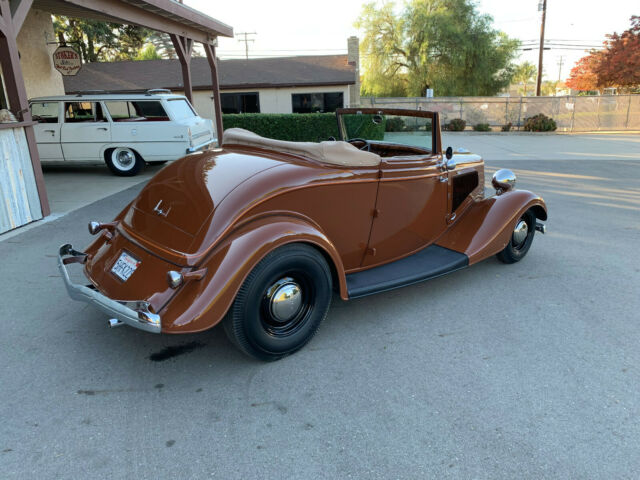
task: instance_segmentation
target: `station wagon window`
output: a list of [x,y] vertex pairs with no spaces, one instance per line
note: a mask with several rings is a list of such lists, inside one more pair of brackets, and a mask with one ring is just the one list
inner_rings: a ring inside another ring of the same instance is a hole
[[337,108],[342,108],[344,105],[343,92],[331,92],[329,93],[316,93],[292,94],[292,109],[293,113],[305,113],[328,112],[335,112]]
[[260,113],[259,100],[259,92],[240,92],[236,93],[221,93],[221,101],[222,113],[229,114],[252,113]]
[[169,121],[167,114],[160,101],[106,101],[105,105],[111,117],[114,122],[131,121]]
[[192,108],[186,100],[178,98],[168,100],[167,104],[169,109],[173,116],[176,121],[182,120],[196,116],[196,114]]
[[102,122],[106,121],[100,104],[96,102],[65,102],[65,123],[97,122]]
[[59,109],[59,102],[38,102],[30,104],[32,118],[39,123],[58,123]]

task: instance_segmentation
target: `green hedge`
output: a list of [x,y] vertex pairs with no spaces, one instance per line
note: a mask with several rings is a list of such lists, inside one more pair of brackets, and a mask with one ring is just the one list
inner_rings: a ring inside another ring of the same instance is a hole
[[[339,138],[336,115],[334,113],[314,113],[310,114],[223,114],[223,125],[225,129],[232,128],[243,128],[265,137],[291,141],[303,141],[318,142],[327,140],[331,137]],[[378,125],[374,124],[370,118],[361,118],[354,116],[350,116],[346,118],[349,131],[353,133],[360,126],[357,136],[373,140],[382,140],[384,136],[385,121]],[[371,115],[364,115],[361,117],[371,117]]]
[[316,142],[328,140],[332,136],[338,139],[338,132],[336,116],[334,113],[314,113],[310,114],[223,114],[223,125],[225,129],[239,127],[253,132],[264,137],[292,141],[307,141]]

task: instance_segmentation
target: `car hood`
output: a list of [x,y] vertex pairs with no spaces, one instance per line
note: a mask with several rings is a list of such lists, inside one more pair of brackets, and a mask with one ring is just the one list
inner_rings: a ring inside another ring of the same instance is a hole
[[277,153],[263,152],[258,153],[239,150],[222,149],[191,155],[170,164],[153,177],[124,213],[119,229],[125,235],[161,257],[180,265],[196,265],[215,243],[246,210],[279,189],[302,184],[320,176],[326,179],[327,169],[315,166],[309,162],[297,161]]

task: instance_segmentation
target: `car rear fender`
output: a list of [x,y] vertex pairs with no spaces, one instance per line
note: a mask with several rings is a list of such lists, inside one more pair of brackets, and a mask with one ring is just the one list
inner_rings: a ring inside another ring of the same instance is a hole
[[518,220],[527,210],[531,209],[538,220],[547,220],[547,211],[546,206],[542,198],[528,191],[522,190],[515,190],[481,200],[469,207],[453,225],[436,241],[437,245],[466,254],[471,265],[499,252],[507,245]]
[[223,238],[197,269],[206,269],[206,273],[201,280],[186,282],[160,313],[163,320],[162,331],[168,333],[190,333],[205,330],[214,326],[223,319],[245,279],[254,267],[269,253],[277,248],[290,243],[307,243],[318,249],[325,257],[330,267],[342,298],[347,300],[346,279],[342,262],[333,244],[311,221],[295,216],[279,216],[269,215],[245,223]]

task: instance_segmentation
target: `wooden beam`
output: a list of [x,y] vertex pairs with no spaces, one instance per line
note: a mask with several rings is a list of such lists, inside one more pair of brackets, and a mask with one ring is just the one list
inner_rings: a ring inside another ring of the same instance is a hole
[[[130,4],[120,0],[62,0],[66,3],[80,7],[103,15],[112,18],[114,22],[119,22],[143,26],[158,31],[187,37],[199,42],[208,43],[214,41],[215,36],[195,27],[162,16],[149,10]],[[84,18],[95,19],[90,12],[82,13],[78,12],[77,16]]]
[[[30,113],[24,80],[21,68],[15,34],[10,35],[0,35],[0,63],[6,88],[7,98],[11,109],[19,121],[31,122],[32,118]],[[33,126],[25,126],[24,128],[30,155],[43,217],[50,215],[50,209],[34,132]],[[0,6],[6,0],[0,0]]]
[[193,47],[193,40],[187,37],[171,34],[170,36],[180,62],[182,71],[184,92],[190,103],[193,103],[193,94],[190,64]]
[[18,0],[19,2],[18,6],[15,11],[12,18],[14,31],[16,35],[19,33],[33,3],[33,0]]
[[210,44],[203,44],[204,48],[210,68],[211,72],[213,96],[214,108],[218,139],[218,143],[221,144],[223,136],[223,125],[220,92],[215,47]]

